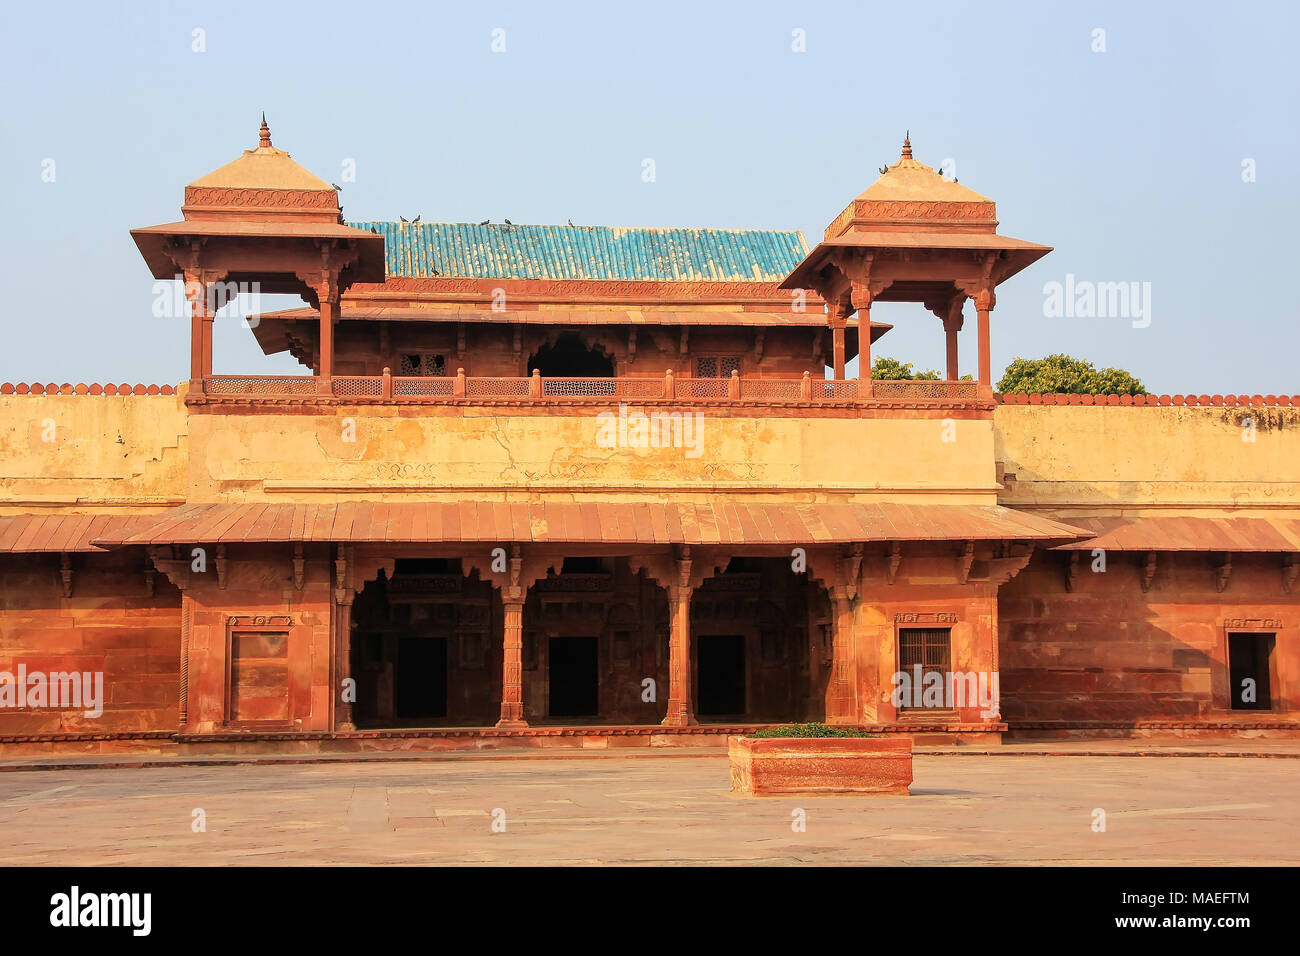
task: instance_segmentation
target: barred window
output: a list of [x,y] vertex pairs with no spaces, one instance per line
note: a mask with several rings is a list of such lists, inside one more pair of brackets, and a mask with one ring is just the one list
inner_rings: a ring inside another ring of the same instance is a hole
[[950,669],[951,628],[904,628],[899,630],[899,651],[900,669],[915,680],[916,666],[920,666],[921,687],[929,673],[936,672],[945,677]]

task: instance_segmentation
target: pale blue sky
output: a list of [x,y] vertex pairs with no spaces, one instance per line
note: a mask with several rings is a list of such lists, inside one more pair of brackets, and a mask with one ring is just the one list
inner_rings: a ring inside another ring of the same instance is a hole
[[[341,194],[348,218],[556,223],[801,229],[813,245],[826,224],[897,155],[904,130],[911,128],[916,158],[933,166],[953,158],[960,182],[997,201],[1002,233],[1055,246],[1055,252],[1002,286],[992,325],[995,375],[1014,357],[1066,352],[1130,369],[1155,392],[1300,393],[1295,267],[1300,211],[1296,4],[814,3],[488,4],[223,2],[59,3],[11,5],[0,44],[5,113],[0,188],[7,227],[1,239],[6,305],[0,381],[176,382],[188,376],[187,322],[152,317],[153,284],[127,230],[177,219],[184,185],[254,146],[263,108],[277,144],[327,181],[340,182],[343,160],[356,159],[357,177]],[[1043,285],[1075,280],[1151,282],[1151,324],[1139,329],[1126,319],[1045,318]],[[893,306],[872,315],[897,325],[876,350],[922,366],[941,367],[944,349],[938,320],[918,307]],[[217,372],[295,371],[292,359],[262,356],[247,328],[218,321]],[[963,367],[973,371],[974,332],[962,332]],[[491,31],[506,29],[506,53],[491,52]],[[641,182],[645,157],[656,160],[657,182]],[[206,31],[206,53],[191,52],[193,29]],[[806,53],[791,52],[794,29],[806,30]],[[1242,182],[1244,158],[1256,160],[1257,182]],[[1092,52],[1094,28],[1105,29],[1106,53]],[[56,160],[56,182],[41,182],[46,158]]]

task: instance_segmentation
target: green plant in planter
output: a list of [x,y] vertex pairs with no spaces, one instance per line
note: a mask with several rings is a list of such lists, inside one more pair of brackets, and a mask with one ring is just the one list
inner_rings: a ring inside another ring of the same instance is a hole
[[881,735],[850,728],[833,727],[822,723],[812,722],[810,723],[798,723],[763,729],[751,735],[756,738],[860,738],[877,737]]

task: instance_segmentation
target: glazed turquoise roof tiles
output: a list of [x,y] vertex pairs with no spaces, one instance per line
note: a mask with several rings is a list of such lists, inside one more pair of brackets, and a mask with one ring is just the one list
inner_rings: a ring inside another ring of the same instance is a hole
[[450,277],[582,280],[776,282],[783,280],[808,253],[808,246],[799,231],[737,230],[679,228],[628,228],[601,226],[565,226],[450,223],[350,222],[349,226],[378,232],[385,240],[387,275],[395,277]]

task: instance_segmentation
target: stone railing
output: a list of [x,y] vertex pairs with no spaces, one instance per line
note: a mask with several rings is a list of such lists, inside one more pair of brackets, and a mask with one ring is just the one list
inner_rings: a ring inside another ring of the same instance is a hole
[[800,378],[743,377],[734,372],[730,378],[693,378],[667,373],[663,376],[586,378],[529,376],[523,377],[470,377],[461,372],[447,377],[394,377],[386,371],[382,376],[336,376],[326,381],[312,376],[215,376],[204,380],[204,395],[190,398],[206,402],[302,401],[344,403],[536,402],[540,403],[677,402],[721,402],[780,405],[929,403],[991,403],[991,394],[978,383],[967,381],[899,381],[825,380],[806,373]]
[[[508,378],[355,376],[335,376],[329,392],[321,395],[316,377],[266,375],[214,376],[205,380],[204,400],[309,399],[335,403],[352,399],[363,401],[460,401],[476,399],[501,400],[537,398],[544,400],[739,400],[755,403],[928,401],[932,402],[980,400],[983,395],[978,384],[971,381],[873,380],[869,386],[857,379],[838,381],[815,379],[806,374],[803,378],[777,379],[764,378],[696,379],[665,377],[625,378],[543,378],[537,395],[533,377]],[[996,393],[990,401],[1006,405],[1157,406],[1206,407],[1300,407],[1300,395],[1109,395]],[[177,394],[177,388],[169,384],[56,384],[0,382],[0,395],[156,396]]]
[[1126,395],[1050,394],[998,394],[994,396],[997,402],[1004,405],[1070,405],[1093,406],[1172,406],[1195,407],[1264,407],[1269,406],[1300,407],[1300,395],[1175,395]]

